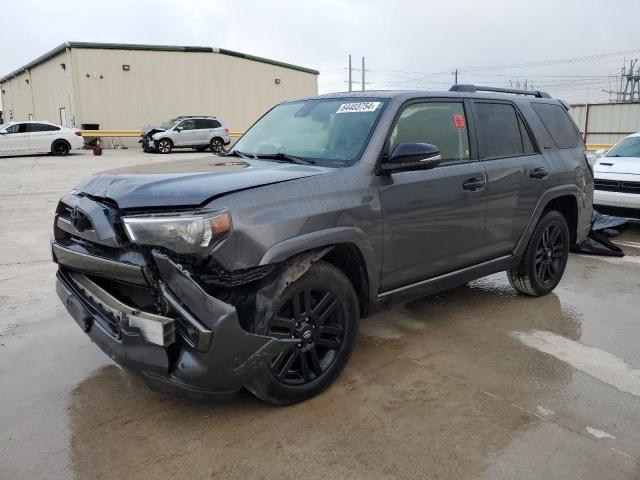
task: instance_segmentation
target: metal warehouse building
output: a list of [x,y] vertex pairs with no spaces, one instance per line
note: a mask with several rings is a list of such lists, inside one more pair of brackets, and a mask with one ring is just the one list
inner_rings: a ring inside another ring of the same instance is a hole
[[45,120],[79,128],[87,124],[99,124],[100,129],[116,130],[139,129],[146,124],[156,124],[180,115],[216,115],[223,119],[230,130],[244,130],[269,108],[280,101],[317,94],[318,71],[268,59],[217,48],[200,47],[67,42],[0,79],[5,121],[34,119]]
[[581,132],[586,143],[597,148],[609,148],[610,144],[615,144],[624,137],[632,133],[640,132],[640,102],[627,102],[615,103],[606,103],[577,104],[572,106],[570,112]]

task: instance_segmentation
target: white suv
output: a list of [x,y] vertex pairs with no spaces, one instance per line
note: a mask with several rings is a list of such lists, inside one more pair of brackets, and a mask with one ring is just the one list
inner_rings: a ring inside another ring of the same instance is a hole
[[608,152],[596,162],[594,169],[595,185],[593,207],[602,213],[615,215],[630,218],[640,219],[640,132],[625,137]]
[[44,121],[25,121],[23,122],[10,122],[0,126],[0,155],[25,155],[47,153],[59,156],[67,155],[71,149],[80,149],[85,145],[80,130],[65,127]]
[[209,148],[214,153],[224,151],[224,146],[230,143],[229,131],[223,124],[221,120],[215,117],[197,116],[178,117],[169,121],[158,127],[147,128],[140,141],[145,152],[156,151],[163,154],[169,153],[175,148],[193,148],[201,152]]

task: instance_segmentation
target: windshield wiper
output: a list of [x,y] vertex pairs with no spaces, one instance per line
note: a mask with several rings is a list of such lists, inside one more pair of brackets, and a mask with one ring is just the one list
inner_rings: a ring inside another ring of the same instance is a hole
[[272,159],[280,161],[285,161],[290,163],[301,164],[310,164],[314,165],[316,162],[312,160],[304,158],[294,156],[280,152],[272,154],[256,154],[254,158],[263,159]]
[[245,153],[237,150],[233,150],[221,156],[234,156],[242,158],[255,158],[254,154]]

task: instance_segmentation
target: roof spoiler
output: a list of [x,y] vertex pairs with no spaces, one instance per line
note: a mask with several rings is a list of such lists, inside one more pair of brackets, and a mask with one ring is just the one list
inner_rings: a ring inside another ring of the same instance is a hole
[[540,98],[552,98],[549,94],[545,92],[536,90],[526,90],[510,89],[494,87],[478,86],[471,84],[455,84],[450,89],[450,91],[470,93],[475,93],[479,91],[486,92],[504,93],[520,95],[528,95]]

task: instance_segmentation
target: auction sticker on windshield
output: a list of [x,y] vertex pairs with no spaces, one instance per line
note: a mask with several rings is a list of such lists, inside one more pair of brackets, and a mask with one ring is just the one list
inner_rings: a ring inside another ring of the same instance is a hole
[[366,112],[370,112],[375,111],[381,102],[357,102],[355,103],[347,103],[341,104],[336,113],[343,113]]

